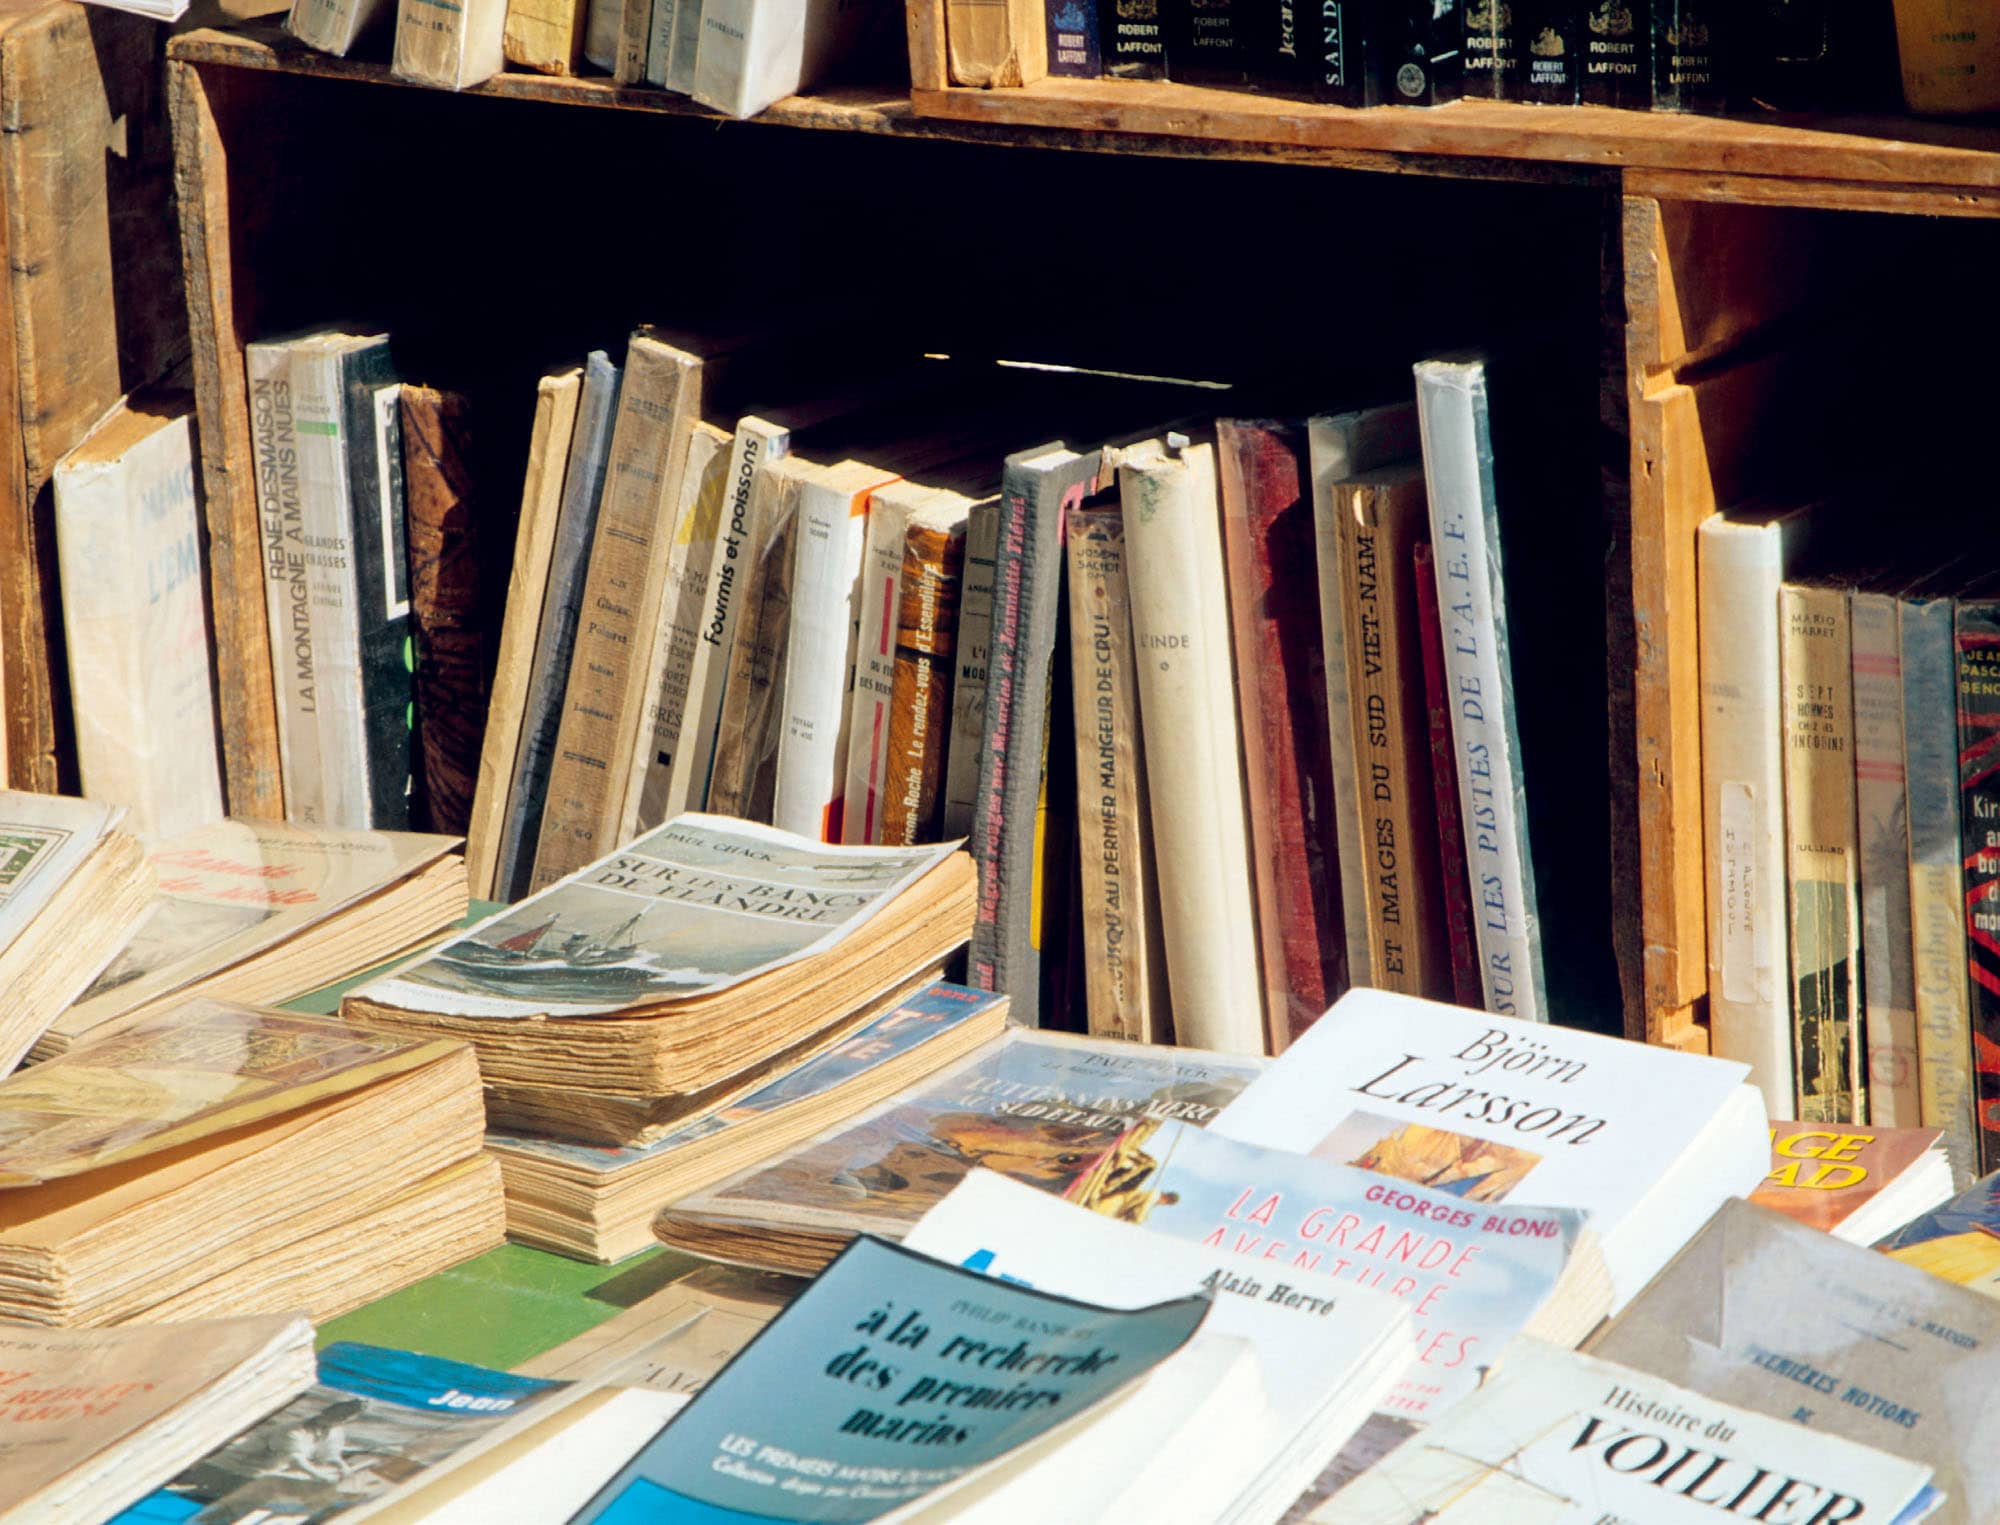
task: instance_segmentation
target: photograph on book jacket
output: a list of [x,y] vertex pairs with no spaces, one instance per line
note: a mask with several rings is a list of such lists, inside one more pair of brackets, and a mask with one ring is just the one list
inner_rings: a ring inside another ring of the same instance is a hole
[[746,822],[687,814],[483,923],[362,992],[372,1003],[464,1017],[587,1016],[619,1011],[640,1004],[710,994],[832,947],[955,849],[955,844],[900,850],[828,846]]

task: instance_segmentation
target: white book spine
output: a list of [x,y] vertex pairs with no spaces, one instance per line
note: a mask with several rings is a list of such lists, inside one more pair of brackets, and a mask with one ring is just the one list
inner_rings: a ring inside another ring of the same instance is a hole
[[1781,523],[1736,523],[1715,515],[1697,531],[1698,636],[1701,678],[1703,787],[1711,1050],[1718,1057],[1746,1062],[1772,1116],[1789,1116],[1795,1104],[1787,934],[1779,595],[1785,568],[1785,526]]
[[715,746],[716,734],[750,548],[750,516],[757,475],[765,462],[783,457],[789,449],[789,430],[754,417],[741,420],[733,438],[694,658],[691,665],[681,741],[672,766],[665,818],[704,806]]
[[790,639],[787,648],[772,824],[780,829],[825,841],[835,829],[844,794],[846,759],[840,745],[846,737],[847,692],[865,538],[867,497],[808,478],[801,483],[794,551]]
[[996,497],[973,505],[968,515],[961,600],[956,650],[951,732],[947,758],[941,831],[946,840],[970,835],[978,790],[979,753],[985,726],[986,666],[992,628],[995,554],[1001,501]]
[[326,824],[341,829],[366,829],[370,823],[357,605],[341,355],[307,348],[296,355],[293,373],[305,554],[317,675],[314,730],[308,744],[317,746]]
[[879,496],[870,502],[857,596],[859,631],[849,712],[845,783],[843,791],[842,840],[849,844],[866,845],[880,841],[881,803],[885,787],[901,580],[908,524],[917,494],[907,493]]
[[1366,913],[1368,891],[1356,786],[1357,775],[1345,654],[1348,618],[1339,551],[1340,537],[1333,492],[1336,482],[1416,456],[1420,444],[1414,405],[1405,404],[1309,419],[1308,439],[1330,735],[1329,755],[1334,786],[1335,830],[1349,980],[1358,986],[1376,983]]
[[391,73],[414,82],[459,91],[477,85],[501,72],[504,65],[505,0],[398,0]]
[[1486,1008],[1494,1013],[1548,1021],[1507,631],[1484,371],[1479,362],[1431,361],[1417,366],[1419,416],[1445,649],[1445,667],[1473,901],[1475,936]]
[[1241,758],[1213,448],[1198,444],[1171,456],[1135,455],[1119,466],[1119,485],[1129,550],[1127,569],[1140,693],[1140,721],[1148,779],[1175,1036],[1184,1045],[1238,1053],[1262,1053],[1264,1045],[1262,994],[1247,841],[1247,802]]
[[136,443],[118,460],[55,470],[55,512],[58,554],[81,779],[85,795],[130,806],[130,829],[151,837],[171,837],[213,822],[223,814],[199,548],[199,512],[189,418],[183,415]]
[[851,0],[703,0],[698,54],[693,72],[693,98],[734,117],[749,117],[808,86],[866,28],[874,7]]
[[609,72],[615,68],[618,39],[622,24],[623,0],[588,0],[583,51],[586,61],[599,69]]
[[395,7],[394,0],[295,0],[288,15],[287,28],[299,40],[316,49],[337,56],[345,56],[360,37],[379,21],[392,17]]
[[675,34],[679,0],[655,0],[652,12],[645,73],[645,81],[660,86],[665,86],[670,70],[673,38]]
[[276,343],[248,345],[246,356],[268,623],[275,687],[283,797],[287,820],[298,825],[324,825],[329,822],[318,738],[319,676],[305,530],[302,474],[289,345]]

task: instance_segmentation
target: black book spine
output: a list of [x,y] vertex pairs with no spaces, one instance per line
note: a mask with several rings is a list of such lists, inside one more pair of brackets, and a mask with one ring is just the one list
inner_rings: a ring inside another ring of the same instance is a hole
[[1581,99],[1582,62],[1585,54],[1584,0],[1517,0],[1523,54],[1520,99],[1539,105],[1576,105]]
[[1969,1005],[1976,1117],[1981,1173],[2000,1169],[2000,600],[1960,600],[1955,615],[1961,838]]
[[1463,95],[1467,98],[1524,100],[1524,53],[1519,22],[1523,20],[1524,0],[1469,0],[1463,16]]
[[376,394],[395,380],[387,344],[379,344],[351,354],[343,361],[344,435],[347,445],[355,603],[362,700],[362,732],[367,766],[370,829],[409,829],[412,768],[411,726],[414,692],[410,658],[410,601],[406,558],[400,418],[393,394],[381,405]]
[[1167,77],[1169,71],[1165,32],[1161,14],[1161,0],[1098,0],[1101,31],[1100,50],[1103,74],[1113,77],[1159,79]]
[[1585,104],[1644,109],[1651,106],[1650,29],[1650,0],[1590,0],[1585,12],[1583,65],[1581,76],[1582,100]]
[[1460,0],[1385,0],[1383,14],[1387,19],[1386,37],[1379,61],[1383,99],[1399,104],[1421,106],[1442,105],[1461,98],[1463,85],[1464,23]]
[[1249,81],[1253,48],[1250,25],[1251,0],[1161,0],[1168,25],[1167,39],[1171,79],[1192,84],[1239,86]]
[[1725,66],[1725,34],[1730,0],[1654,0],[1653,31],[1653,108],[1661,111],[1719,114],[1728,108]]
[[1046,11],[1048,72],[1053,75],[1096,79],[1103,71],[1100,47],[1099,0],[1049,0]]
[[1307,0],[1303,27],[1312,94],[1327,103],[1357,108],[1384,104],[1379,73],[1372,63],[1376,47],[1363,0]]

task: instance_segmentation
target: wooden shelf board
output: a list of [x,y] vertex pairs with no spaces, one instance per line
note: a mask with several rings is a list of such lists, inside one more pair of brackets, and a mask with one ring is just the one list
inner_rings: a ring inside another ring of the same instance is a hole
[[1759,178],[1949,189],[2000,189],[2000,125],[1932,122],[1898,117],[1724,119],[1588,107],[1562,108],[1467,100],[1431,110],[1394,107],[1354,110],[1266,95],[1152,81],[1049,78],[1025,88],[914,90],[913,109],[921,117],[973,124],[1151,135],[1307,149],[1542,162],[1603,171],[1654,170]]

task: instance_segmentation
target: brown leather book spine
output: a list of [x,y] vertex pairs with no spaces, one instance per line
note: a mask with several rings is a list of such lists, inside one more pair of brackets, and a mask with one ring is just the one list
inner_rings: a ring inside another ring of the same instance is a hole
[[1457,1005],[1482,1010],[1484,1002],[1472,916],[1467,854],[1458,791],[1434,559],[1430,543],[1422,540],[1413,549],[1415,588],[1422,646],[1423,673],[1436,813],[1442,900],[1453,1000]]
[[461,394],[405,384],[401,392],[408,567],[415,654],[418,819],[431,831],[463,835],[469,822],[488,705],[490,674],[476,499],[469,465],[471,440],[466,400]]
[[943,803],[943,773],[949,734],[965,532],[963,520],[948,526],[913,522],[906,536],[903,569],[899,585],[896,643],[880,841],[887,846],[936,841]]
[[1277,1053],[1302,1033],[1346,989],[1345,938],[1341,913],[1316,552],[1305,430],[1297,424],[1223,419],[1218,425],[1224,543],[1249,805],[1253,869],[1262,947],[1268,1044]]

